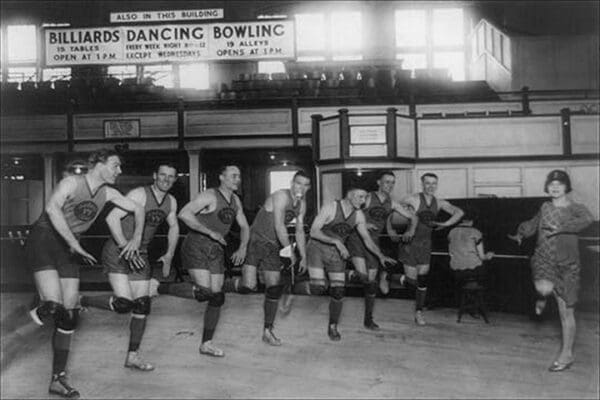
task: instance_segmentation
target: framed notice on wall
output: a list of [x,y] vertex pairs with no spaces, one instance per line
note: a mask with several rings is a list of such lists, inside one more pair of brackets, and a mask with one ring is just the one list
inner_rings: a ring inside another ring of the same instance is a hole
[[386,129],[385,125],[373,125],[369,126],[364,125],[360,125],[356,126],[350,126],[350,144],[386,144]]
[[115,119],[113,120],[104,120],[104,138],[121,138],[140,137],[140,119]]

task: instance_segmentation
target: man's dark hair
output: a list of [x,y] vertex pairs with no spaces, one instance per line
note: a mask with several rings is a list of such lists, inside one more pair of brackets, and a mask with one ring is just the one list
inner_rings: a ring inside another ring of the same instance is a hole
[[177,167],[174,162],[168,161],[164,161],[166,162],[162,162],[158,163],[156,167],[154,172],[158,173],[160,167],[164,166],[174,169],[177,173]]
[[298,170],[294,175],[292,180],[296,180],[294,179],[299,176],[302,177],[306,178],[310,180],[312,178],[303,170]]
[[88,158],[88,162],[92,168],[98,163],[106,163],[109,157],[115,156],[119,157],[120,161],[122,161],[121,156],[116,150],[110,149],[100,149],[90,154]]
[[390,170],[386,170],[379,172],[377,175],[377,180],[378,180],[382,179],[385,175],[389,175],[393,177],[395,177],[394,173]]
[[234,164],[225,164],[221,166],[220,165],[219,171],[219,175],[221,175],[225,173],[227,169],[227,168],[231,167],[235,167],[239,169],[240,169],[238,165]]
[[431,177],[437,179],[435,180],[439,180],[437,175],[433,173],[427,172],[428,173],[424,173],[421,177],[421,180],[423,183],[426,177]]

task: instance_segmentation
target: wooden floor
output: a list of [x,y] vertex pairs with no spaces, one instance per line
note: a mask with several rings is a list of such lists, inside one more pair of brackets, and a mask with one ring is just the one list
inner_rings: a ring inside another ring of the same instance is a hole
[[[262,320],[262,296],[228,294],[214,342],[225,350],[226,356],[220,359],[199,355],[198,346],[201,338],[204,307],[193,301],[163,295],[155,299],[142,346],[143,355],[158,367],[152,372],[139,372],[122,368],[128,339],[128,317],[93,309],[82,314],[80,325],[74,337],[69,366],[71,381],[84,398],[96,399],[241,398],[579,398],[599,398],[599,313],[577,313],[576,362],[571,369],[561,373],[551,373],[546,370],[558,349],[560,338],[559,322],[553,319],[537,324],[525,316],[492,313],[489,326],[467,315],[460,324],[456,323],[456,309],[437,309],[426,312],[427,326],[418,328],[413,322],[413,300],[378,299],[375,312],[376,320],[382,328],[379,332],[368,331],[362,327],[363,301],[359,298],[346,298],[340,326],[341,342],[332,342],[327,338],[328,297],[296,296],[292,313],[276,321],[276,332],[285,343],[279,348],[270,347],[261,342]],[[51,361],[50,328],[37,328],[31,322],[13,323],[15,331],[3,327],[2,346],[1,397],[25,399],[46,398]],[[2,298],[2,321],[22,318],[30,296],[3,293]]]

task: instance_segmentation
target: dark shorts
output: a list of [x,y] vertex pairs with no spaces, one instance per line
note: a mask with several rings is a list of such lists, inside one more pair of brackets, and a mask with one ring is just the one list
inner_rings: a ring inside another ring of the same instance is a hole
[[140,271],[134,271],[129,267],[129,263],[122,257],[119,257],[120,250],[113,240],[108,240],[103,247],[101,258],[103,266],[103,270],[105,274],[114,273],[127,274],[130,281],[140,281],[149,280],[152,276],[152,268],[149,262],[147,251],[140,251],[140,255],[145,263],[145,267]]
[[80,278],[79,272],[80,262],[76,256],[72,254],[68,246],[64,240],[53,228],[37,226],[36,224],[33,228],[26,242],[25,251],[28,262],[34,272],[49,270],[57,270],[60,278]]
[[400,243],[398,250],[398,260],[406,266],[429,265],[431,257],[431,237],[415,237],[410,243]]
[[533,281],[540,280],[546,280],[552,282],[557,295],[564,300],[568,307],[572,307],[577,303],[580,286],[580,266],[577,262],[564,265],[535,255],[531,259],[532,275]]
[[[378,259],[372,252],[368,250],[359,234],[354,231],[347,239],[346,245],[351,257],[355,257],[364,258],[366,263],[367,269],[378,269],[380,264]],[[379,246],[379,240],[377,235],[371,235],[371,237],[375,243],[375,244]]]
[[249,242],[245,264],[248,265],[257,267],[265,271],[281,271],[282,265],[279,254],[280,249],[279,245],[263,239],[255,235],[251,234]]
[[209,270],[211,274],[224,274],[225,270],[224,257],[224,250],[221,244],[202,234],[188,234],[184,240],[181,249],[182,267],[185,269],[198,269]]
[[310,268],[316,268],[323,269],[328,273],[341,273],[345,272],[346,262],[342,259],[338,250],[334,245],[325,244],[316,240],[310,239],[307,245],[307,266]]

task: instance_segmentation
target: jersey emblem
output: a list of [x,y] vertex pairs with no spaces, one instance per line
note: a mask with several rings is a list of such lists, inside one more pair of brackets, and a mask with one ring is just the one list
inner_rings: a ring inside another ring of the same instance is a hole
[[74,210],[74,214],[76,218],[82,221],[87,222],[92,220],[96,215],[98,211],[98,206],[92,201],[87,201],[81,202],[75,206]]
[[388,211],[385,207],[377,206],[369,209],[368,212],[369,217],[376,221],[381,221],[379,222],[385,221],[388,215]]
[[154,210],[149,210],[145,215],[145,222],[148,226],[155,227],[161,224],[166,217],[166,215],[164,211],[160,209],[152,209]]
[[331,227],[331,231],[337,235],[343,238],[348,236],[352,231],[353,227],[348,224],[344,222],[343,222],[335,224]]
[[222,209],[217,214],[219,219],[223,224],[230,225],[232,224],[236,214],[236,212],[233,208],[227,207]]
[[285,224],[288,224],[292,222],[296,217],[296,213],[292,210],[286,210],[284,220]]

